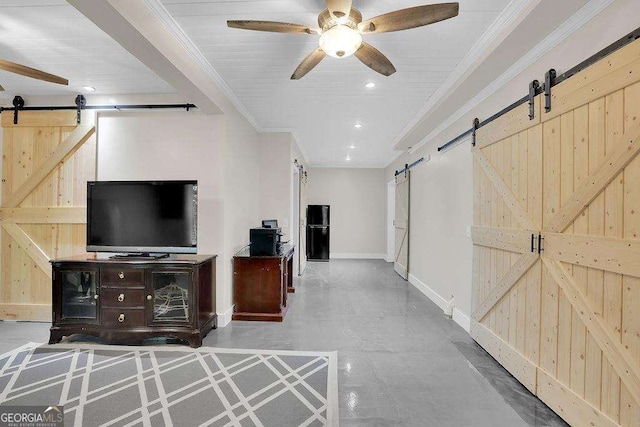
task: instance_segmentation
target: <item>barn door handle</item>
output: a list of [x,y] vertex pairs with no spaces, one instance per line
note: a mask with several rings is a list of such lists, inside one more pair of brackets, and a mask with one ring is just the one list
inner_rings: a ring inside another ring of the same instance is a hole
[[531,234],[531,252],[534,253],[535,253],[535,244],[536,238],[535,234]]
[[542,242],[544,239],[540,233],[538,236],[538,254],[540,255],[543,250],[544,250],[542,246]]

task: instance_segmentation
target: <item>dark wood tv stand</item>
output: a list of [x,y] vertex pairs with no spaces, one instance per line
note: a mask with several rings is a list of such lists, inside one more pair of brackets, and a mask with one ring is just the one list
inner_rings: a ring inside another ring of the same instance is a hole
[[199,255],[179,255],[161,259],[103,259],[87,254],[70,258],[51,261],[53,269],[52,320],[49,344],[57,343],[65,336],[76,334],[86,334],[99,337],[110,343],[132,343],[155,337],[165,337],[188,341],[191,347],[201,347],[203,337],[212,329],[217,328],[217,316],[215,310],[215,256]]

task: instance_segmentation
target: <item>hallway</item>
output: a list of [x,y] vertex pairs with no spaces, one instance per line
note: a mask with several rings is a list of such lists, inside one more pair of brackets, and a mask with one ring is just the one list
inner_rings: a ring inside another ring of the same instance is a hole
[[[340,420],[342,426],[562,426],[567,425],[512,377],[482,349],[455,323],[445,318],[441,310],[410,284],[401,279],[393,270],[392,265],[380,260],[332,260],[328,263],[309,263],[305,276],[296,282],[296,293],[289,295],[290,309],[283,323],[236,322],[208,334],[203,345],[215,347],[320,351],[338,351]],[[48,324],[0,322],[1,352],[31,341],[44,342],[48,337]]]

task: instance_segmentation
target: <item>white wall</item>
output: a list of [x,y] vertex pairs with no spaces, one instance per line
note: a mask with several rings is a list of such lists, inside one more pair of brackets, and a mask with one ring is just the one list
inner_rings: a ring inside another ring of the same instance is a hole
[[384,169],[362,168],[310,168],[307,187],[307,201],[309,205],[318,204],[330,205],[331,211],[330,251],[332,257],[352,257],[383,258],[386,251],[385,227],[386,207],[386,192],[385,173]]
[[291,146],[291,133],[269,133],[260,135],[260,155],[261,159],[260,168],[260,219],[277,219],[284,235],[283,240],[288,240],[291,236],[290,222],[291,210],[291,187],[292,177]]
[[235,253],[249,243],[249,229],[259,225],[259,174],[260,166],[259,137],[254,128],[237,111],[225,114],[224,181],[224,224],[216,225],[224,228],[224,256],[223,261],[225,276],[223,288],[218,287],[218,313],[223,314],[222,325],[231,320],[232,309],[234,302],[232,276],[233,267],[232,258]]
[[552,67],[561,74],[638,27],[638,16],[640,4],[637,0],[618,0],[577,31],[446,129],[426,142],[418,151],[401,155],[385,169],[385,183],[392,179],[395,170],[403,169],[405,163],[411,163],[421,157],[431,155],[431,161],[416,168],[412,176],[410,256],[410,281],[441,306],[453,293],[456,303],[454,317],[462,326],[468,328],[468,318],[471,307],[471,276],[472,246],[470,240],[465,236],[467,227],[472,223],[472,207],[473,193],[470,143],[468,139],[451,149],[439,153],[436,148],[470,128],[474,117],[487,118],[526,94],[529,82],[535,79],[543,81],[545,72]]
[[[224,125],[222,116],[206,116],[198,112],[148,113],[100,113],[98,121],[97,157],[97,180],[144,180],[197,179],[199,184],[198,235],[198,253],[223,255],[223,230],[215,225],[224,222],[223,201],[223,163],[221,153],[223,145]],[[223,283],[224,272],[218,259],[217,270],[217,283]]]
[[241,117],[230,114],[223,116],[208,116],[195,111],[191,112],[113,113],[101,113],[98,122],[98,180],[172,179],[197,179],[199,183],[198,236],[198,253],[217,255],[216,296],[217,312],[223,315],[222,326],[230,319],[233,300],[231,273],[233,254],[248,243],[248,229],[258,221],[258,152],[256,131]]

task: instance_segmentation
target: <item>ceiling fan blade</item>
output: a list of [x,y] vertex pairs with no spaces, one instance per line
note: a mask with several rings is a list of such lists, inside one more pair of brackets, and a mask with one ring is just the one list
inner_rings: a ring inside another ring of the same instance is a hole
[[317,49],[310,53],[300,64],[294,72],[291,77],[292,80],[297,80],[303,77],[316,66],[317,66],[326,55],[326,54],[321,48],[317,48]]
[[445,3],[428,5],[415,7],[399,10],[385,14],[369,19],[358,24],[358,28],[362,34],[371,33],[380,33],[404,30],[432,24],[441,21],[457,16],[459,12],[459,3]]
[[363,42],[361,46],[354,54],[360,61],[373,70],[385,76],[389,76],[396,72],[395,68],[388,58],[375,48],[367,43]]
[[19,64],[9,61],[0,58],[0,69],[10,72],[28,77],[45,81],[64,85],[68,85],[68,80],[61,77]]
[[4,91],[4,87],[3,89],[2,85],[0,85],[0,91]]
[[228,20],[227,23],[228,27],[233,28],[249,30],[283,33],[293,33],[316,34],[320,34],[320,29],[311,27],[305,25],[289,23],[269,21],[241,20]]
[[327,0],[327,7],[330,13],[334,15],[335,17],[340,18],[349,14],[351,10],[352,6],[352,0]]

